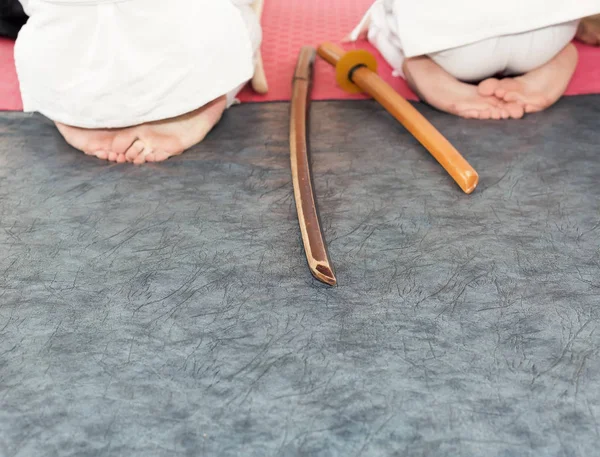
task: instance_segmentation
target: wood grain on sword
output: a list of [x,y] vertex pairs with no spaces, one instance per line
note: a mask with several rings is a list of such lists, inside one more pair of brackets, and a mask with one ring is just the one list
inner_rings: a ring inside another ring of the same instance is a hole
[[312,70],[316,54],[315,48],[303,47],[300,53],[293,81],[293,88],[291,102],[290,129],[290,153],[292,176],[296,206],[306,256],[310,270],[314,277],[320,281],[330,285],[336,285],[337,281],[328,254],[321,228],[316,200],[313,189],[312,176],[308,143],[307,120],[310,101],[310,89],[312,78]]

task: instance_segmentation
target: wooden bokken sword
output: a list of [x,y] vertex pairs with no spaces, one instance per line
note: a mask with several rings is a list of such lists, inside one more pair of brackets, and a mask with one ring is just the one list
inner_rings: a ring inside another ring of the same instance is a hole
[[352,93],[363,92],[369,94],[391,114],[422,144],[450,175],[465,193],[469,194],[474,191],[478,183],[478,174],[444,136],[415,108],[382,79],[377,74],[377,63],[375,57],[367,51],[361,50],[346,51],[337,45],[330,43],[324,43],[318,49],[319,56],[336,68],[337,81],[341,88]]
[[293,86],[291,102],[290,131],[290,154],[293,185],[298,218],[307,260],[311,272],[316,279],[330,285],[336,285],[337,281],[330,261],[321,228],[313,187],[310,160],[307,137],[307,120],[310,101],[310,91],[314,61],[316,56],[316,50],[310,47],[303,47],[300,53],[293,79]]

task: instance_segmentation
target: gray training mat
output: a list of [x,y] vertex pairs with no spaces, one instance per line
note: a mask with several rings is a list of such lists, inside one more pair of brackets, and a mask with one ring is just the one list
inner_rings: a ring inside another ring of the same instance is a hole
[[0,457],[101,456],[105,457],[254,456],[592,457],[600,452],[600,96],[566,98],[548,111],[519,121],[466,121],[419,106],[420,110],[447,136],[480,174],[480,186],[471,196],[464,195],[436,161],[395,121],[373,101],[313,103],[311,139],[316,189],[329,250],[340,285],[332,289],[313,280],[306,265],[294,205],[289,162],[287,104],[245,105],[232,108],[203,144],[161,165],[110,165],[70,149],[47,119],[21,114],[0,115]]

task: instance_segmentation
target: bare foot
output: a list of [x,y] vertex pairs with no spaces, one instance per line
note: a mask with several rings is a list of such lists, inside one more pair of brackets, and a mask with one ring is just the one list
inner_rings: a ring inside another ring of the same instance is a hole
[[191,147],[201,142],[219,121],[226,107],[226,97],[223,96],[197,110],[178,117],[136,126],[120,131],[113,141],[113,152],[115,157],[124,154],[127,161],[137,164],[148,162],[162,162],[173,156],[179,155]]
[[600,15],[597,15],[585,18],[580,22],[579,28],[577,32],[577,39],[583,42],[591,45],[600,46]]
[[140,125],[123,129],[101,129],[97,130],[76,128],[57,123],[57,127],[68,143],[77,149],[101,159],[121,163],[128,161],[137,164],[148,162],[159,162],[181,153],[202,141],[205,137],[219,121],[226,106],[226,97],[224,96],[194,111],[175,118]]
[[117,155],[112,153],[112,148],[113,142],[119,130],[103,129],[85,129],[70,126],[56,122],[56,126],[69,145],[83,152],[87,155],[94,156],[103,160],[109,160],[109,156],[114,162],[123,163],[126,161],[124,154]]
[[461,82],[448,73],[428,57],[423,56],[407,59],[404,64],[404,72],[411,87],[425,102],[440,110],[466,118],[483,119],[497,119],[519,118],[523,116],[523,109],[515,104],[508,105],[494,96],[484,96],[478,93],[477,86]]
[[522,76],[513,78],[505,78],[501,80],[490,78],[480,83],[478,89],[480,96],[494,96],[508,103],[519,103],[527,113],[531,113],[541,111],[556,103],[565,92],[577,66],[578,56],[577,50],[573,44],[569,44],[556,57],[546,64]]

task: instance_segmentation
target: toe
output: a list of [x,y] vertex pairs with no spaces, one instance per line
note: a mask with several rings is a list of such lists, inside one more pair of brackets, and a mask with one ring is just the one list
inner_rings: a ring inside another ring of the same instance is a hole
[[140,155],[144,155],[144,152],[146,148],[145,144],[141,140],[137,140],[125,151],[124,155],[127,161],[131,162],[135,162],[135,161]]
[[113,151],[110,151],[108,154],[108,160],[112,162],[116,162],[117,160],[118,155]]
[[103,160],[107,160],[108,158],[108,152],[106,151],[100,150],[102,151],[96,151],[95,154],[97,158]]
[[126,162],[126,158],[124,154],[119,154],[117,157],[116,162],[120,164],[124,163]]
[[524,108],[522,105],[515,103],[510,103],[506,105],[506,108],[511,118],[516,119],[521,119],[524,115]]
[[114,138],[110,149],[118,154],[125,154],[138,139],[139,138],[138,133],[134,128],[129,128],[120,131]]
[[483,101],[489,105],[493,107],[499,107],[503,102],[499,99],[497,97],[491,96],[492,97],[488,97]]
[[146,162],[146,157],[150,155],[153,155],[154,153],[150,148],[146,147],[145,147],[141,153],[133,160],[133,164],[140,165]]
[[479,115],[479,118],[483,120],[487,120],[491,118],[491,114],[490,110],[482,110]]
[[490,96],[494,95],[500,81],[495,78],[490,78],[481,82],[478,86],[478,93],[483,96]]
[[517,92],[508,92],[504,95],[503,99],[508,103],[518,103],[523,104],[523,95]]
[[503,88],[499,88],[495,90],[494,95],[499,99],[505,99],[506,94],[506,90]]
[[498,98],[502,100],[509,101],[506,97],[510,93],[516,93],[522,91],[522,87],[520,82],[513,78],[505,78],[500,81],[498,86],[494,94]]

